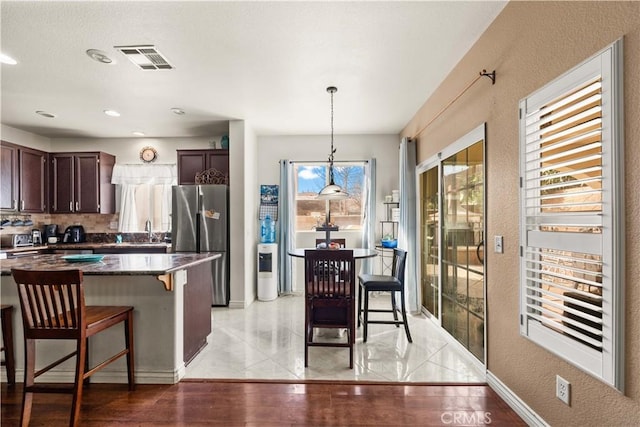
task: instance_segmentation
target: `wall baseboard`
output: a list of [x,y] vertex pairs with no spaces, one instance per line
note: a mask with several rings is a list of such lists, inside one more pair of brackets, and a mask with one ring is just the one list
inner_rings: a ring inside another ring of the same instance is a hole
[[513,409],[529,426],[550,427],[547,423],[509,388],[493,374],[487,370],[486,374],[486,378],[488,385]]
[[[135,384],[174,384],[180,381],[180,378],[184,377],[184,364],[177,372],[159,371],[145,371],[135,370]],[[93,383],[127,384],[127,372],[105,371],[96,372],[89,380]],[[74,371],[65,370],[63,371],[59,370],[55,372],[51,371],[37,378],[41,382],[64,383],[72,383],[74,380]],[[24,371],[21,369],[16,369],[16,382],[21,384],[24,380]],[[3,371],[0,375],[0,382],[7,383],[6,373]]]

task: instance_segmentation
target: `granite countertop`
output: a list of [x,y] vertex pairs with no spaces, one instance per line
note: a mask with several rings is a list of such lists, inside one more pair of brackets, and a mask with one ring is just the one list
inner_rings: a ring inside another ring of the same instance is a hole
[[62,250],[69,249],[85,249],[108,248],[141,248],[158,247],[171,248],[171,243],[157,242],[134,242],[112,243],[103,243],[85,242],[83,243],[62,243],[50,244],[44,247],[50,249]]
[[62,255],[54,254],[28,256],[11,259],[4,259],[0,261],[0,275],[11,275],[11,268],[17,268],[33,270],[81,269],[85,275],[163,275],[222,257],[216,253],[177,253],[163,254],[157,254],[106,254],[100,262],[67,262]]
[[112,248],[157,248],[161,247],[170,250],[171,248],[171,243],[157,242],[134,242],[112,243],[104,243],[87,242],[83,243],[61,243],[35,246],[11,247],[4,247],[0,248],[0,252],[9,253],[16,253],[37,250],[76,250],[89,249]]

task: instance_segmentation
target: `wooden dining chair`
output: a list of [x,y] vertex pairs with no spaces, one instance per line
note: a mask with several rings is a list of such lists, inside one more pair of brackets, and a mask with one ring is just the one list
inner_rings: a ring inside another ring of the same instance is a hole
[[[69,393],[73,395],[69,426],[78,426],[84,384],[91,375],[126,354],[129,390],[134,390],[134,366],[133,307],[127,306],[85,306],[83,275],[81,270],[37,271],[12,269],[12,274],[17,284],[23,323],[25,347],[25,373],[21,421],[22,426],[29,425],[33,397],[33,393]],[[125,348],[93,368],[89,368],[88,338],[121,322],[124,322]],[[36,371],[36,340],[76,340],[76,350],[41,369]],[[35,383],[35,378],[64,362],[76,355],[74,384],[57,384]]]
[[15,364],[13,330],[13,306],[3,304],[1,307],[1,317],[2,343],[2,348],[0,349],[4,354],[4,360],[1,362],[1,366],[5,366],[8,385],[12,386],[15,385]]
[[[392,268],[392,275],[381,275],[363,274],[359,275],[358,320],[358,326],[363,323],[363,342],[367,342],[368,324],[392,324],[398,327],[403,324],[407,339],[411,344],[412,340],[407,319],[404,289],[404,282],[406,260],[407,252],[401,249],[395,248],[394,252]],[[391,293],[391,309],[369,309],[369,293],[374,291],[382,292],[387,291]],[[383,313],[393,313],[393,320],[370,320],[368,314],[372,312]],[[395,296],[398,291],[400,295],[400,308],[398,308]],[[402,315],[402,320],[398,320],[398,311]],[[362,307],[362,300],[364,297],[364,307]]]
[[[350,352],[349,367],[353,369],[353,350],[355,339],[355,263],[352,250],[321,250],[305,250],[305,367],[308,367],[308,350],[310,346],[348,347]],[[328,341],[314,341],[313,328],[323,328],[346,329],[346,342]]]

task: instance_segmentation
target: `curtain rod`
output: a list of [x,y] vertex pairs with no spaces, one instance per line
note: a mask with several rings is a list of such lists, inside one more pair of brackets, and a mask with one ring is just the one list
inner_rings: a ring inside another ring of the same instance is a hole
[[437,119],[453,104],[468,90],[479,80],[483,77],[489,77],[492,81],[492,85],[496,84],[495,83],[496,77],[496,71],[494,70],[489,74],[484,68],[476,78],[472,81],[452,100],[443,108],[426,124],[410,139],[415,139],[421,133]]
[[[289,160],[288,163],[312,164],[327,163],[326,161],[322,161],[314,160],[316,161],[300,160]],[[334,161],[334,163],[367,163],[370,161],[368,160],[344,160],[340,161]]]

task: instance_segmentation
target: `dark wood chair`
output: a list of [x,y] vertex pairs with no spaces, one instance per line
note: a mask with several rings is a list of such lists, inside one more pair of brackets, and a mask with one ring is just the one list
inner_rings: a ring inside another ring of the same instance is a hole
[[13,305],[1,305],[1,326],[3,343],[0,351],[4,351],[4,359],[1,363],[1,366],[6,366],[7,383],[12,386],[15,385],[15,355],[14,350],[13,327],[12,317],[13,315]]
[[[393,324],[397,327],[404,325],[405,332],[408,340],[411,344],[412,340],[410,333],[406,313],[404,289],[404,282],[406,259],[407,252],[401,249],[395,248],[394,252],[392,268],[392,275],[381,275],[363,274],[359,275],[360,290],[358,300],[358,326],[363,323],[363,342],[367,341],[368,324]],[[369,309],[369,293],[373,291],[387,291],[391,293],[391,309]],[[392,313],[394,320],[369,320],[369,312]],[[401,308],[398,309],[395,296],[398,291],[400,294]],[[402,316],[402,320],[398,320],[398,311]],[[364,296],[364,308],[362,308],[362,299]]]
[[[78,425],[84,384],[91,375],[126,354],[129,390],[134,390],[133,306],[85,306],[83,275],[81,270],[35,271],[12,269],[12,274],[17,284],[23,322],[25,346],[25,374],[21,420],[21,425],[25,426],[29,424],[33,397],[33,393],[69,393],[73,395],[71,411],[70,426]],[[120,322],[124,322],[125,348],[93,368],[89,368],[88,338]],[[76,350],[41,369],[36,372],[36,340],[76,340]],[[35,383],[35,378],[74,356],[76,356],[74,384],[57,384]]]
[[[308,347],[313,346],[344,347],[349,348],[350,356],[349,367],[353,369],[353,349],[355,338],[355,263],[352,250],[305,250],[305,367],[308,367]],[[347,329],[346,342],[332,341],[314,341],[313,328],[324,328]]]

